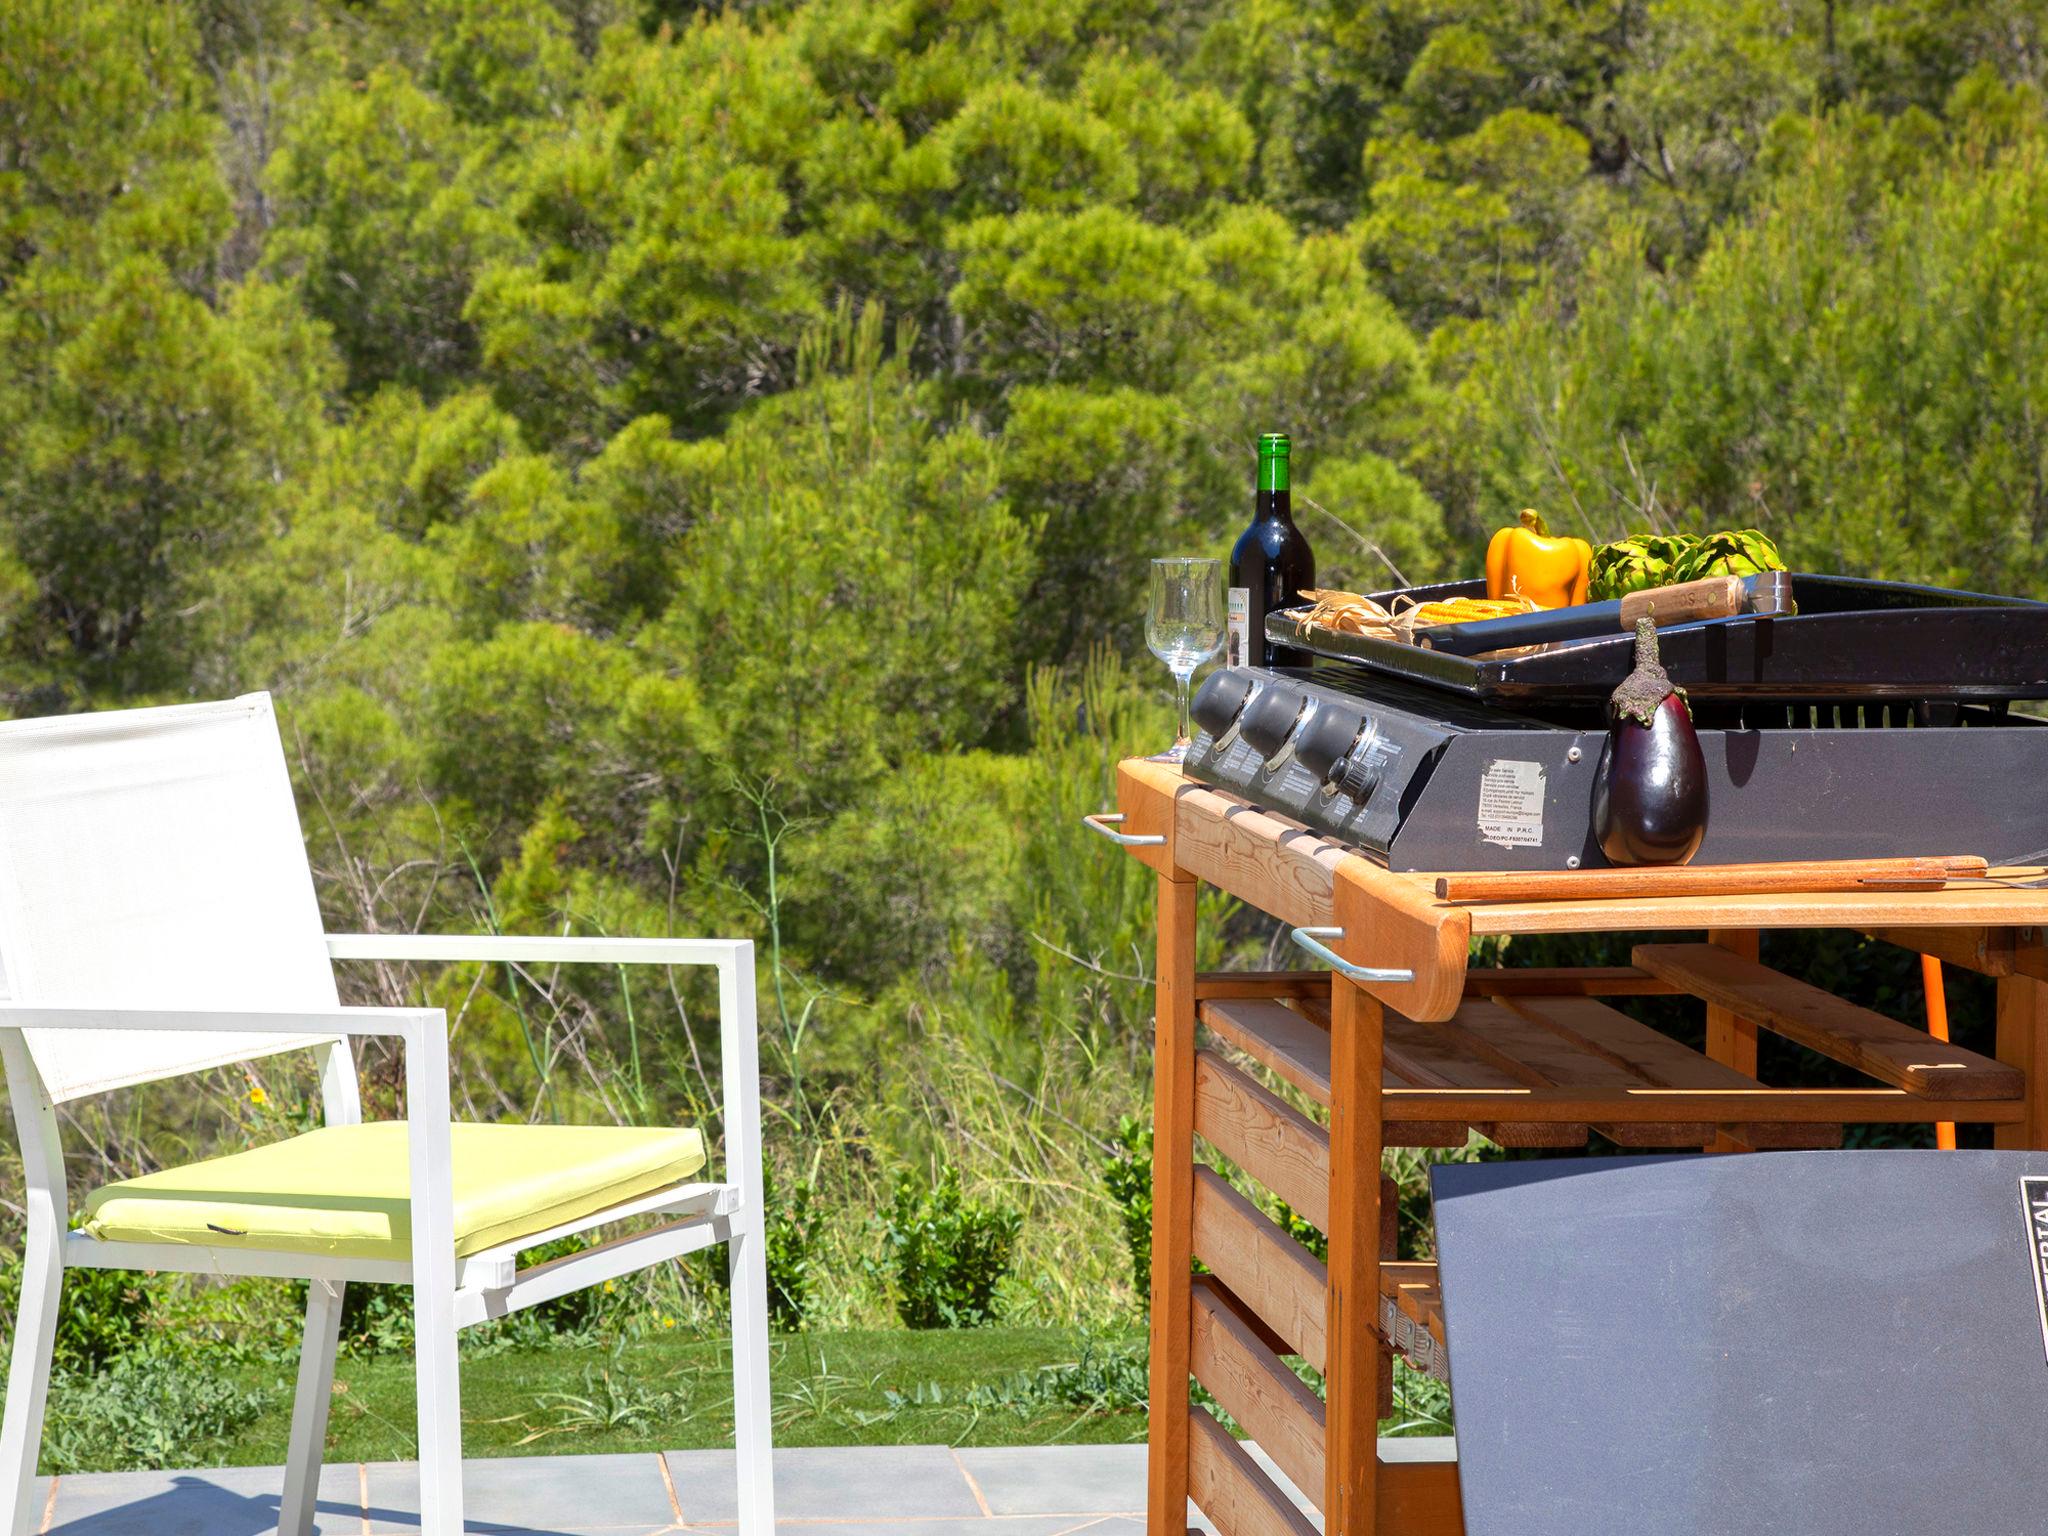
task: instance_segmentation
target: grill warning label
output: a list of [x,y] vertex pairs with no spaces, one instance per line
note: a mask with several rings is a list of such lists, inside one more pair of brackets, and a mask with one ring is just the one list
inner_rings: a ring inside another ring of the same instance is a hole
[[1480,779],[1477,812],[1477,827],[1483,842],[1504,847],[1541,847],[1543,840],[1545,773],[1541,763],[1515,760],[1492,760]]

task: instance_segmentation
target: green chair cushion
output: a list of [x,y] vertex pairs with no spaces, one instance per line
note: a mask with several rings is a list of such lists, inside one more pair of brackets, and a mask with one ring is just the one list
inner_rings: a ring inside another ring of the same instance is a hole
[[[86,1199],[84,1231],[99,1239],[257,1249],[369,1259],[408,1260],[411,1250],[408,1126],[396,1121],[322,1128],[287,1140],[107,1185]],[[696,1129],[455,1124],[451,1127],[455,1242],[458,1256],[467,1256],[680,1182],[705,1166],[704,1139]]]

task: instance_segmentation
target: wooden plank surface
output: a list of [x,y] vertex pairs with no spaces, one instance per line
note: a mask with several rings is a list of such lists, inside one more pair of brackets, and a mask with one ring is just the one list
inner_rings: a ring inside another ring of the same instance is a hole
[[1189,1481],[1189,1351],[1190,1345],[1196,1007],[1193,992],[1198,884],[1161,873],[1157,881],[1154,1148],[1152,1164],[1153,1213],[1149,1361],[1148,1526],[1150,1530],[1184,1530]]
[[1320,1261],[1211,1168],[1196,1167],[1194,1181],[1193,1243],[1195,1255],[1220,1278],[1236,1298],[1315,1369],[1322,1371],[1326,1363],[1326,1269]]
[[1389,1086],[1381,1095],[1387,1123],[1463,1118],[1473,1123],[1494,1122],[1505,1132],[1510,1124],[1607,1121],[1669,1122],[1684,1121],[1852,1124],[1925,1124],[1943,1120],[1994,1125],[2026,1124],[2029,1110],[2024,1100],[1936,1100],[1895,1088],[1797,1089],[1767,1088],[1758,1092],[1714,1091],[1652,1088],[1564,1089],[1514,1088],[1478,1089]]
[[[1580,1088],[1630,1088],[1645,1085],[1645,1079],[1627,1066],[1589,1048],[1577,1038],[1490,1000],[1466,1005],[1449,1023],[1438,1026],[1473,1054],[1516,1080],[1533,1087]],[[1702,1147],[1714,1134],[1711,1128],[1694,1123],[1598,1123],[1592,1127],[1618,1146],[1664,1148]]]
[[1193,1283],[1192,1372],[1250,1439],[1258,1442],[1284,1474],[1313,1501],[1320,1500],[1325,1461],[1325,1412],[1323,1403],[1280,1358],[1265,1347],[1241,1312],[1235,1299],[1214,1276],[1200,1276]]
[[[1439,1122],[1403,1122],[1398,1126],[1382,1128],[1389,1146],[1458,1148],[1465,1145],[1473,1128],[1459,1122],[1443,1121]],[[1324,997],[1296,999],[1294,1006],[1327,1032],[1330,1014],[1326,988]],[[1386,1028],[1398,1031],[1427,1031],[1429,1026],[1419,1025],[1390,1010],[1386,1015]],[[1393,1069],[1390,1065],[1388,1081],[1395,1081]],[[1582,1135],[1579,1141],[1568,1145],[1584,1145]]]
[[[1438,1089],[1526,1089],[1528,1084],[1464,1049],[1458,1039],[1437,1025],[1423,1024],[1389,1012],[1383,1026],[1387,1091],[1399,1087]],[[1585,1123],[1562,1120],[1554,1124],[1502,1124],[1485,1117],[1470,1122],[1483,1135],[1504,1147],[1584,1147],[1589,1129]],[[1493,1005],[1481,1002],[1466,1006],[1484,1007]],[[1397,1130],[1391,1137],[1398,1144],[1401,1139]]]
[[1870,937],[1920,953],[1932,955],[1941,960],[1981,974],[1995,977],[2009,974],[2013,971],[2014,938],[2010,929],[1958,927],[1920,927],[1916,928],[1874,928],[1866,931]]
[[1328,1028],[1296,1009],[1271,999],[1205,1001],[1201,1006],[1198,1019],[1213,1032],[1282,1078],[1324,1107],[1330,1103],[1329,1063],[1330,1045]]
[[1333,983],[1331,1106],[1328,1138],[1329,1218],[1321,1225],[1327,1237],[1327,1456],[1322,1507],[1326,1536],[1375,1536],[1378,1408],[1382,1397],[1380,1373],[1392,1370],[1378,1334],[1381,1250],[1382,1154],[1382,1003],[1365,989],[1341,978]]
[[[1224,1536],[1318,1536],[1315,1527],[1205,1408],[1191,1409],[1190,1458],[1190,1492],[1197,1506]],[[1187,1530],[1184,1507],[1170,1527],[1148,1522],[1148,1531],[1170,1531],[1176,1536]]]
[[[2048,924],[2048,889],[2017,887],[1979,878],[1956,881],[1940,891],[1896,893],[1879,889],[1863,892],[1528,902],[1465,907],[1473,934],[1548,934],[1650,930],[1837,928],[2034,926]],[[2032,868],[1991,871],[1995,877],[2034,878],[2042,871]],[[1403,875],[1394,878],[1433,884],[1434,875]]]
[[[1753,1080],[1759,1072],[1757,1022],[1721,1005],[1709,1002],[1705,1017],[1705,1055],[1711,1060]],[[1760,933],[1754,929],[1711,929],[1706,940],[1753,962],[1760,959]],[[1738,1129],[1730,1128],[1717,1134],[1709,1150],[1722,1154],[1757,1150],[1759,1144]]]
[[1184,777],[1174,765],[1129,759],[1118,767],[1119,805],[1130,817],[1163,794],[1173,803],[1172,853],[1178,869],[1219,887],[1286,922],[1299,926],[1331,923],[1332,892],[1337,864],[1359,856],[1290,822]]
[[1464,986],[1467,996],[1561,995],[1616,996],[1670,995],[1678,990],[1674,985],[1631,966],[1623,967],[1472,967],[1467,970]]
[[1329,941],[1337,953],[1355,965],[1410,969],[1412,982],[1360,982],[1383,1005],[1413,1019],[1428,1021],[1448,1018],[1463,999],[1463,980],[1469,957],[1471,926],[1467,909],[1436,902],[1431,894],[1363,857],[1351,857],[1337,867],[1332,914],[1345,937]]
[[1688,991],[1875,1078],[1919,1095],[1971,1101],[2017,1098],[2025,1089],[2024,1075],[2013,1068],[1928,1036],[1925,1032],[1873,1012],[1714,945],[1637,945],[1633,957],[1637,965],[1685,987]]
[[1199,1000],[1318,996],[1327,997],[1330,975],[1327,969],[1256,972],[1208,972],[1197,974],[1196,995]]
[[2012,1125],[1999,1127],[1994,1133],[1994,1146],[2014,1150],[2048,1148],[2048,983],[2022,973],[1998,979],[1996,1006],[1996,1049],[2001,1060],[2026,1079],[2025,1115]]
[[[1646,1085],[1669,1088],[1762,1090],[1760,1081],[1729,1068],[1590,997],[1517,996],[1497,999],[1498,1004],[1541,1026],[1556,1031],[1621,1066]],[[1737,1133],[1749,1146],[1812,1149],[1840,1145],[1841,1126],[1743,1125]]]
[[1381,1461],[1378,1470],[1378,1530],[1382,1536],[1466,1536],[1456,1460],[1422,1462]]
[[1330,1139],[1327,1132],[1216,1053],[1205,1048],[1196,1053],[1193,1124],[1195,1132],[1260,1185],[1273,1192],[1320,1231],[1328,1232],[1330,1217]]

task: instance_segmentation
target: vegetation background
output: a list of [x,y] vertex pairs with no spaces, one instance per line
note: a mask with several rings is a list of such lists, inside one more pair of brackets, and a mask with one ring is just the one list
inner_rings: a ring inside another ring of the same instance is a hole
[[[1369,587],[1475,571],[1484,535],[1527,503],[1595,541],[1650,528],[1762,527],[1794,566],[2039,593],[2048,561],[2048,42],[2040,0],[733,0],[14,0],[0,8],[0,706],[17,715],[273,690],[332,927],[754,936],[762,945],[780,1316],[818,1336],[909,1321],[1127,1329],[1140,1317],[1144,1183],[1150,885],[1075,825],[1108,800],[1111,764],[1166,737],[1165,674],[1143,655],[1138,618],[1148,556],[1223,549],[1247,515],[1255,435],[1294,435],[1299,512],[1330,584]],[[699,1115],[717,1071],[708,997],[642,977],[469,968],[357,975],[358,994],[445,1003],[473,1115],[656,1122]],[[68,1331],[60,1463],[195,1451],[260,1411],[292,1334],[287,1290],[93,1281]],[[78,1108],[69,1125],[78,1177],[119,1175],[305,1124],[310,1083],[269,1062],[212,1084],[204,1113],[159,1089]],[[723,1298],[708,1268],[547,1317],[544,1332],[605,1340],[714,1323]],[[172,1408],[148,1396],[182,1375],[121,1365],[197,1341],[255,1371]],[[620,1407],[609,1367],[539,1421],[675,1416],[673,1383]],[[1911,1010],[1906,972],[1872,952],[1805,954],[1876,1005]],[[1053,1395],[1072,1407],[1143,1393],[1090,1338]],[[1211,962],[1262,956],[1270,926],[1218,902],[1204,928]],[[357,1348],[403,1342],[404,1310],[385,1299],[352,1314]],[[400,1111],[392,1064],[370,1056],[375,1106]],[[1963,1039],[1983,1003],[1959,991]]]

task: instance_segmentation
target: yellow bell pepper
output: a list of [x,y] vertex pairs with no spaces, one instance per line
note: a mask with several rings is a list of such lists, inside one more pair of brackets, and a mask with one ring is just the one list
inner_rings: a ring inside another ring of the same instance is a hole
[[1520,513],[1518,525],[1498,531],[1489,543],[1485,565],[1488,598],[1496,598],[1519,594],[1545,610],[1586,603],[1592,547],[1586,540],[1567,537],[1551,537],[1542,514],[1527,508]]

